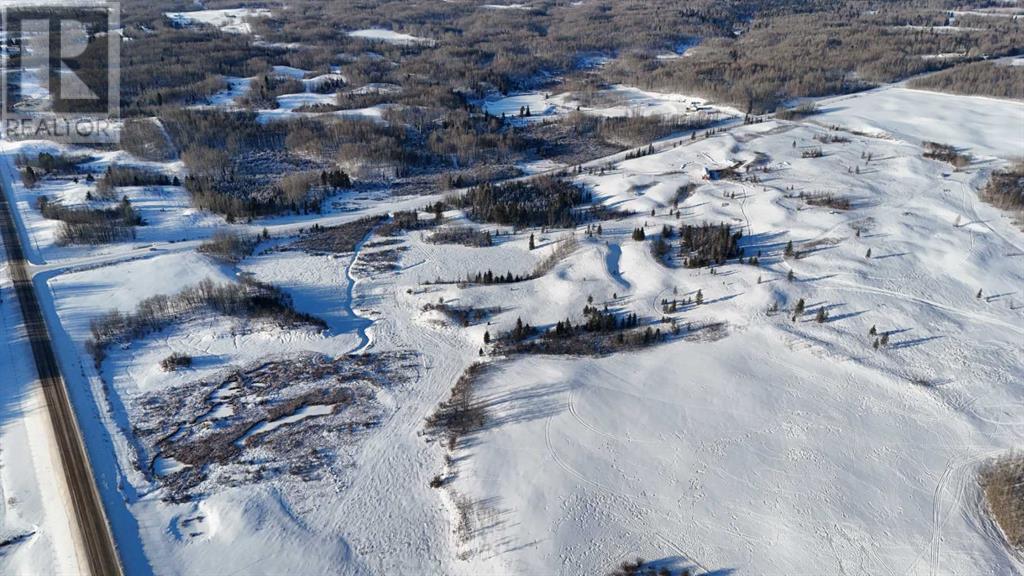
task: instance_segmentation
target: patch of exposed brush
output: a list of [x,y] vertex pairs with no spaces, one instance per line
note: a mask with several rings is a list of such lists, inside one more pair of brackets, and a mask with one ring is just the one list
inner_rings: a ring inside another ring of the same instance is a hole
[[487,320],[495,315],[503,312],[502,307],[487,307],[457,306],[443,302],[429,303],[423,306],[423,311],[435,311],[439,312],[443,315],[453,324],[466,327],[480,323]]
[[961,152],[951,145],[929,141],[923,141],[924,150],[923,157],[946,162],[958,169],[962,169],[971,163],[971,157],[969,154]]
[[1020,224],[1024,225],[1024,162],[1019,162],[1006,169],[993,173],[987,185],[982,189],[981,194],[982,199],[1000,209],[1015,212]]
[[96,183],[96,192],[101,198],[112,199],[116,197],[116,188],[130,186],[179,186],[180,182],[177,177],[172,177],[160,172],[135,166],[109,166]]
[[314,253],[330,253],[339,254],[353,252],[362,240],[378,225],[385,221],[386,217],[367,217],[336,226],[328,227],[323,227],[316,224],[298,240],[292,243],[287,247]]
[[634,561],[624,561],[614,570],[607,575],[610,576],[691,576],[692,572],[690,568],[675,569],[668,566],[661,562],[648,562],[638,556]]
[[454,244],[472,247],[487,247],[492,246],[493,242],[492,235],[490,231],[479,230],[468,226],[449,226],[451,227],[441,228],[427,238],[427,242],[438,244]]
[[57,243],[61,245],[84,244],[102,244],[135,239],[134,227],[145,224],[134,208],[126,195],[117,206],[102,208],[94,208],[86,206],[76,207],[68,207],[58,202],[51,201],[45,196],[39,196],[37,200],[37,206],[44,218],[61,221],[57,234]]
[[986,465],[981,471],[979,480],[983,491],[988,511],[1002,532],[1009,546],[1018,551],[1024,551],[1024,454],[1019,453],[1000,458]]
[[[130,411],[132,430],[138,441],[140,469],[164,487],[163,498],[172,501],[187,501],[200,492],[208,492],[221,485],[241,485],[277,477],[309,482],[325,477],[329,467],[346,467],[346,453],[363,432],[379,424],[382,413],[375,391],[406,381],[405,354],[369,354],[332,358],[317,354],[303,354],[262,361],[245,367],[228,369],[217,375],[168,388],[156,388],[126,402],[138,406]],[[158,476],[157,460],[173,460],[181,469]]]
[[217,231],[210,239],[200,244],[196,251],[209,255],[214,258],[229,263],[237,263],[250,255],[258,242],[256,238],[231,231]]
[[357,263],[359,272],[368,271],[372,274],[391,271],[399,269],[399,262],[402,254],[408,250],[408,246],[397,246],[397,247],[368,251],[365,250],[360,252],[360,257]]
[[853,204],[849,198],[826,192],[818,193],[805,193],[801,192],[799,196],[808,206],[825,207],[837,210],[849,210],[853,208]]
[[783,120],[798,121],[803,119],[820,113],[820,110],[814,102],[805,102],[793,108],[784,109],[776,111],[776,117]]
[[166,372],[176,371],[183,368],[188,368],[192,366],[193,360],[192,356],[176,352],[163,359],[160,363],[161,369]]
[[439,202],[429,207],[433,212],[433,217],[423,218],[420,217],[420,212],[416,210],[399,211],[394,212],[389,220],[381,225],[378,231],[381,236],[397,236],[405,232],[434,228],[443,221],[443,216],[444,204]]

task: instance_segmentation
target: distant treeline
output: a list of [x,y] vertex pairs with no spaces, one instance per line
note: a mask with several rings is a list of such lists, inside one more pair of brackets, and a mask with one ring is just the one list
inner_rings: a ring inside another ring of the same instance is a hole
[[914,88],[968,95],[988,96],[1001,98],[1024,99],[1024,67],[985,61],[968,63],[912,80],[908,85]]

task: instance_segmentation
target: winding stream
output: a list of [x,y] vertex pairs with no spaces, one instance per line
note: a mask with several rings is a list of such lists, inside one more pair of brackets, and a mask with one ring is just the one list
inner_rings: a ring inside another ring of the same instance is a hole
[[357,279],[353,274],[353,270],[364,244],[373,236],[379,225],[370,229],[362,239],[354,247],[353,254],[346,267],[345,274],[348,280],[343,306],[345,311],[350,319],[351,326],[359,336],[359,343],[346,353],[354,354],[363,352],[370,345],[370,339],[368,335],[368,328],[374,324],[374,320],[359,315],[353,307],[354,293]]

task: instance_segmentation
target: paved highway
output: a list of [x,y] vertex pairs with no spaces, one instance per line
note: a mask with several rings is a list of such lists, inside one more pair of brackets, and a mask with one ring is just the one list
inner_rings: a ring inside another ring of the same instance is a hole
[[70,497],[90,572],[94,576],[120,576],[122,571],[113,537],[101,502],[85,447],[60,370],[26,264],[15,222],[8,201],[8,182],[0,176],[0,232],[6,251],[11,277],[18,300],[54,431]]

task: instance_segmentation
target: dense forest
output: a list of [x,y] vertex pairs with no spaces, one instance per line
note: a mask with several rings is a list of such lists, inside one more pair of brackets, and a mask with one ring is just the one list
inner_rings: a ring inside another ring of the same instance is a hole
[[550,177],[543,177],[530,181],[516,181],[498,185],[485,184],[472,189],[462,196],[449,199],[451,203],[466,210],[469,216],[477,221],[526,227],[530,226],[571,227],[578,223],[580,217],[575,208],[590,201],[590,194],[569,181]]
[[[585,105],[616,84],[702,96],[755,113],[773,111],[790,98],[848,92],[930,71],[948,69],[913,81],[913,87],[1021,98],[1021,68],[987,60],[1018,53],[1024,44],[1024,28],[1019,19],[988,17],[950,10],[966,7],[951,0],[902,0],[879,5],[865,0],[698,0],[682,3],[672,0],[603,0],[583,3],[543,0],[521,10],[496,10],[462,2],[411,3],[397,0],[365,0],[335,11],[332,4],[311,0],[290,1],[286,12],[275,2],[253,1],[245,6],[269,9],[268,16],[250,18],[251,34],[234,34],[199,24],[183,24],[164,16],[169,11],[195,9],[183,0],[129,1],[122,4],[121,110],[125,118],[122,147],[143,159],[181,159],[190,174],[183,182],[197,208],[224,214],[229,220],[287,212],[319,212],[325,199],[357,182],[406,183],[417,193],[472,187],[463,204],[480,221],[528,226],[567,226],[577,221],[581,194],[552,183],[490,187],[488,182],[516,175],[523,163],[546,158],[572,166],[583,160],[645,145],[662,137],[713,128],[717,117],[701,112],[676,118],[635,115],[609,119],[576,112],[552,121],[526,122],[486,114],[479,105],[484,96],[521,90],[568,93]],[[309,105],[303,110],[320,113],[377,106],[379,118],[324,114],[266,122],[256,111],[277,108],[277,96],[308,90],[335,95],[333,103]],[[343,32],[381,26],[424,40],[395,45],[349,35]],[[202,106],[233,79],[250,79],[230,110]],[[307,77],[332,72],[334,79],[312,87],[277,69],[280,65],[308,71]],[[104,177],[99,190],[108,195],[142,174],[117,184]],[[227,1],[209,1],[205,9],[238,7]],[[535,191],[522,186],[539,186],[541,200],[525,198]],[[139,184],[163,184],[146,176]]]
[[[339,107],[359,107],[381,102],[452,109],[464,104],[460,95],[478,97],[490,90],[509,92],[547,86],[559,75],[568,82],[588,78],[708,96],[754,112],[770,111],[788,98],[844,92],[966,62],[1018,53],[1024,44],[1024,29],[1018,20],[948,12],[972,5],[944,0],[904,0],[879,4],[861,0],[727,0],[697,0],[681,4],[673,0],[569,2],[547,1],[532,3],[529,10],[489,10],[463,3],[411,3],[395,0],[374,0],[346,5],[346,10],[334,10],[332,4],[309,0],[290,1],[287,18],[273,2],[251,2],[246,5],[270,8],[272,17],[252,19],[251,26],[262,42],[245,35],[216,33],[197,27],[175,28],[162,12],[192,8],[179,0],[152,3],[138,0],[122,3],[126,35],[145,42],[127,42],[124,48],[123,108],[132,115],[171,103],[193,103],[224,88],[222,76],[260,77],[260,85],[250,98],[264,101],[276,91],[268,74],[270,62],[323,73],[340,64],[350,87],[386,83],[401,88],[393,94],[350,93],[339,100]],[[422,43],[394,45],[350,37],[337,31],[382,26],[425,39]],[[594,70],[585,63],[597,55],[614,58],[608,65]],[[692,46],[686,58],[657,58],[682,46]],[[236,7],[226,2],[207,2],[206,8]],[[970,70],[962,82],[976,82],[977,70]],[[955,58],[936,58],[945,54],[960,55]],[[958,86],[958,77],[944,80]]]

